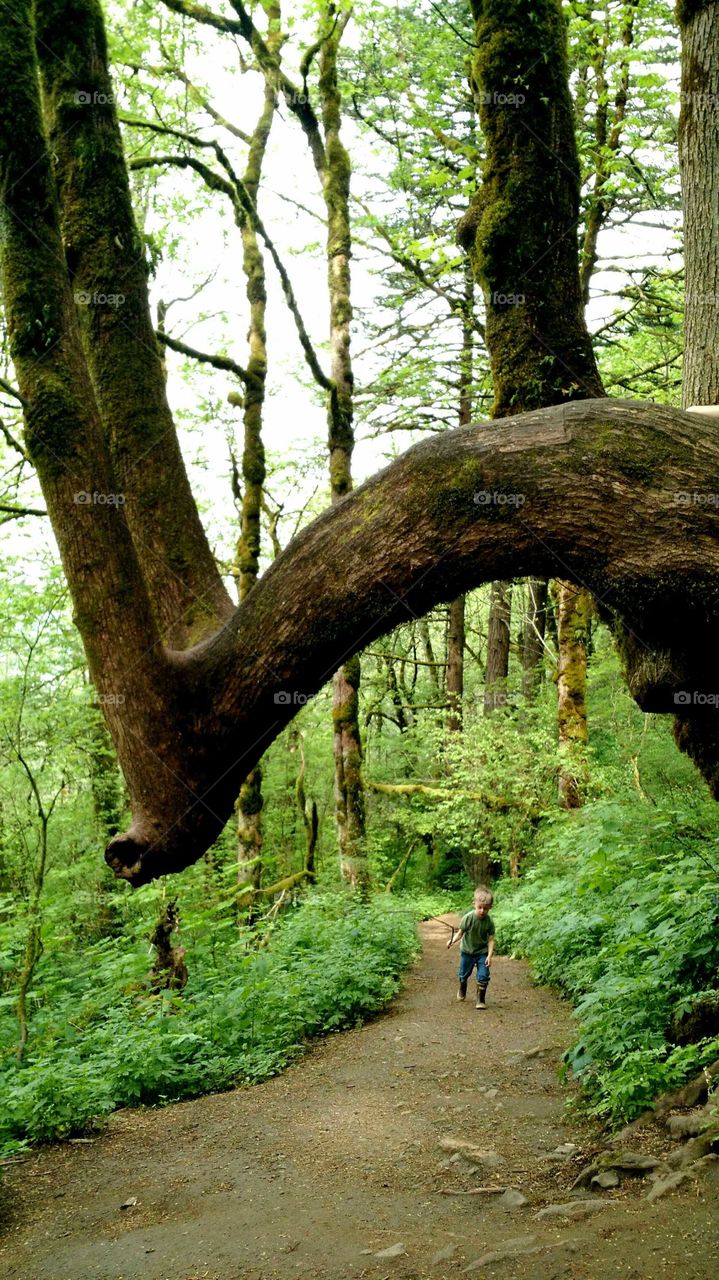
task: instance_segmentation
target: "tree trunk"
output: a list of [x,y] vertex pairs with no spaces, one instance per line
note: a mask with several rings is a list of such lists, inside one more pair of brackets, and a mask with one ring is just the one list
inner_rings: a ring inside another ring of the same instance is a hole
[[488,627],[487,650],[487,659],[485,672],[484,715],[489,714],[498,708],[506,705],[507,697],[506,688],[509,664],[511,625],[511,612],[512,586],[511,582],[499,580],[492,583]]
[[361,749],[358,736],[358,695],[360,679],[360,658],[355,654],[335,675],[333,681],[333,709],[336,811],[342,876],[352,887],[364,892],[368,883],[368,872],[364,840],[365,831],[364,791],[361,773]]
[[122,797],[121,780],[112,741],[104,722],[100,717],[100,708],[95,705],[89,734],[90,748],[90,783],[95,819],[102,838],[105,844],[121,830],[123,802]]
[[19,1029],[19,1039],[16,1051],[17,1060],[22,1061],[28,1041],[29,1025],[27,998],[37,966],[43,952],[42,927],[43,921],[41,901],[44,888],[48,848],[48,821],[40,802],[38,806],[40,826],[38,861],[34,868],[28,908],[28,918],[27,931],[19,980],[16,1007]]
[[684,359],[682,405],[719,405],[719,250],[717,244],[717,228],[719,224],[719,133],[716,126],[719,97],[719,6],[706,0],[679,0],[678,9],[682,38],[681,110],[679,124],[679,148],[684,218],[685,264]]
[[[452,603],[449,614],[448,645],[446,675],[447,696],[450,710],[447,728],[451,731],[460,731],[462,727],[464,678],[465,620],[465,598],[461,597]],[[473,376],[475,284],[471,264],[467,258],[464,273],[464,303],[462,313],[462,339],[461,343],[458,418],[459,426],[468,426],[472,419],[472,384]]]
[[300,733],[298,740],[300,759],[300,765],[295,787],[295,793],[303,824],[305,835],[305,868],[307,882],[311,884],[315,882],[315,860],[319,829],[319,821],[317,805],[315,801],[308,803],[305,790],[305,774],[306,770],[303,741]]
[[[579,214],[580,177],[568,80],[565,22],[559,0],[540,0],[533,8],[531,24],[516,0],[472,0],[477,48],[472,67],[487,150],[481,188],[459,228],[460,243],[470,252],[477,277],[484,289],[487,313],[486,336],[495,388],[494,417],[503,417],[520,411],[604,394],[585,320],[576,231]],[[572,698],[572,689],[563,689],[564,673],[575,670],[578,650],[560,662],[559,705]],[[523,518],[523,494],[513,495],[518,518]],[[561,745],[567,721],[559,716]],[[548,200],[537,200],[537,191],[552,193]],[[575,751],[577,739],[567,739],[566,748]],[[564,609],[574,605],[574,587]],[[487,492],[484,498],[492,503],[496,496]],[[558,576],[563,577],[562,566],[557,562]]]
[[[350,280],[351,235],[349,207],[351,169],[349,156],[340,138],[341,100],[337,75],[338,46],[345,27],[336,28],[334,4],[327,5],[327,22],[335,21],[330,35],[324,39],[320,53],[320,94],[326,158],[322,179],[327,221],[327,259],[330,312],[331,373],[332,387],[329,395],[328,414],[331,497],[334,505],[352,489],[351,459],[354,446],[353,417],[353,375],[350,350],[351,301]],[[336,819],[342,875],[350,884],[364,891],[368,883],[365,838],[365,805],[362,780],[362,751],[359,715],[360,660],[356,655],[333,676],[333,711]]]
[[[81,343],[112,462],[114,484],[101,495],[121,498],[162,635],[172,644],[181,648],[216,629],[232,613],[232,604],[214,560],[189,485],[167,399],[161,359],[148,303],[146,264],[142,239],[135,223],[107,59],[105,34],[99,0],[40,0],[36,6],[37,50],[43,84],[43,101],[58,195],[63,249],[60,261],[66,260]],[[26,8],[25,0],[19,0],[18,15]]]
[[253,915],[254,897],[261,885],[263,838],[262,813],[264,804],[262,789],[262,768],[259,762],[241,784],[237,806],[237,883],[249,889],[247,897],[242,900],[247,909],[247,916],[251,919]]
[[573,809],[581,806],[587,780],[586,749],[588,738],[586,705],[587,661],[586,649],[589,620],[593,612],[593,603],[589,593],[566,582],[555,582],[553,586],[558,632],[558,659],[557,684],[559,697],[558,718],[560,752],[562,756],[559,777],[559,799],[564,808]]
[[527,701],[533,701],[536,696],[541,680],[544,655],[544,640],[547,618],[548,583],[546,579],[530,578],[527,583],[527,606],[522,640],[523,694]]
[[448,727],[449,731],[460,731],[462,727],[463,709],[465,628],[465,596],[461,595],[451,603],[449,613],[446,676],[446,691],[449,708]]
[[409,726],[408,715],[408,703],[399,686],[394,663],[394,658],[391,654],[387,654],[385,660],[387,680],[387,691],[393,704],[395,712],[395,719],[400,732],[405,732]]
[[[595,42],[595,55],[591,60],[595,78],[596,109],[594,121],[594,170],[591,193],[585,217],[585,231],[581,247],[580,262],[580,283],[585,306],[589,300],[591,280],[596,268],[599,235],[617,201],[617,187],[612,182],[612,167],[619,149],[624,127],[629,88],[630,62],[628,52],[623,59],[615,97],[610,111],[606,74],[609,54],[607,35],[603,33],[603,39]],[[639,0],[627,0],[622,17],[621,39],[623,48],[629,52],[634,42],[634,29]]]
[[185,958],[185,949],[172,941],[172,936],[179,926],[179,915],[176,899],[165,904],[161,911],[150,938],[150,945],[155,948],[156,954],[149,976],[150,988],[156,994],[165,990],[177,992],[184,988],[188,980],[188,974]]
[[[682,405],[719,405],[719,247],[716,230],[719,213],[719,142],[716,125],[716,105],[719,100],[719,11],[713,0],[678,0],[677,13],[682,36],[681,107],[679,123],[679,153],[684,221],[685,305]],[[675,717],[674,728],[676,742],[708,777],[716,748],[715,731],[710,718],[684,710]],[[674,501],[702,502],[713,497],[709,486],[703,482],[698,489],[674,490]],[[700,691],[688,685],[682,692],[684,707],[695,705]]]
[[[257,581],[261,547],[261,519],[266,471],[266,461],[262,432],[267,373],[266,316],[267,294],[264,260],[255,225],[246,213],[241,228],[243,252],[243,265],[250,316],[243,412],[244,434],[242,461],[242,491],[241,524],[237,553],[240,601],[244,600]],[[238,884],[249,884],[251,892],[247,901],[247,916],[252,918],[256,894],[262,883],[263,816],[262,769],[259,762],[242,784],[237,807],[237,834]],[[243,179],[246,191],[256,209],[263,165],[278,98],[276,86],[266,77],[263,106],[251,138]],[[268,46],[274,54],[282,43],[279,8],[269,3],[266,7],[269,23]]]

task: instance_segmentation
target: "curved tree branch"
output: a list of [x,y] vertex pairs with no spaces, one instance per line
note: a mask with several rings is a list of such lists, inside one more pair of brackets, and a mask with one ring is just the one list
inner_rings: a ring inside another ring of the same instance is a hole
[[488,580],[533,576],[560,576],[590,588],[618,632],[632,692],[644,709],[679,713],[683,743],[719,792],[714,663],[719,611],[719,429],[708,419],[660,406],[595,399],[452,431],[423,441],[311,524],[285,549],[229,621],[212,639],[173,659],[183,704],[192,710],[181,731],[181,748],[166,747],[163,760],[187,787],[184,803],[171,810],[158,796],[149,808],[135,805],[133,828],[108,846],[108,859],[118,873],[137,885],[194,861],[220,833],[243,777],[305,701],[321,687],[344,660],[401,623]]

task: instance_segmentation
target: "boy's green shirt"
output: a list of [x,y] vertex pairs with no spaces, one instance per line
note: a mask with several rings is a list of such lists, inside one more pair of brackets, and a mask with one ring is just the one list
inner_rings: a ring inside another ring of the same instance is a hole
[[467,953],[474,954],[488,948],[489,938],[495,934],[495,929],[489,914],[482,918],[476,916],[475,912],[472,910],[463,916],[460,922],[460,929],[464,932],[460,944],[460,951]]

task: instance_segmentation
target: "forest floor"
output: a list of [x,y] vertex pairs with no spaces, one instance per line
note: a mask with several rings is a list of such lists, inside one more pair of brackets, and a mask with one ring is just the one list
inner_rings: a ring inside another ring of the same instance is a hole
[[[570,1008],[553,994],[533,986],[524,963],[497,957],[486,1012],[455,1000],[457,951],[448,954],[442,923],[422,925],[424,952],[407,976],[402,993],[383,1014],[364,1027],[324,1039],[285,1073],[262,1084],[159,1109],[128,1110],[112,1115],[105,1135],[33,1151],[27,1160],[7,1167],[1,1192],[0,1274],[7,1280],[436,1280],[460,1274],[509,1280],[605,1280],[612,1276],[658,1280],[716,1280],[719,1254],[719,1160],[708,1160],[699,1175],[655,1202],[645,1199],[653,1184],[647,1176],[627,1176],[618,1188],[593,1193],[570,1191],[574,1178],[607,1140],[566,1111],[572,1089],[557,1079],[561,1053],[572,1037]],[[671,1143],[650,1128],[632,1139],[632,1149],[656,1154]],[[515,1187],[528,1202],[514,1207],[497,1193],[466,1194],[479,1187]]]

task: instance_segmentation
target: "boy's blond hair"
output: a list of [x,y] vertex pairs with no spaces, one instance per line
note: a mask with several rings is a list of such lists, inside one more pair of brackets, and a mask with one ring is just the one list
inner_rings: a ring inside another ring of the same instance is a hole
[[493,905],[494,897],[492,891],[485,886],[481,885],[475,889],[473,896],[475,903],[479,900],[487,903],[490,907]]

